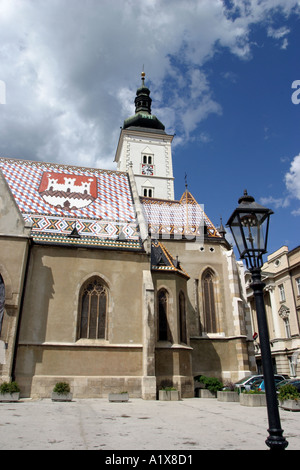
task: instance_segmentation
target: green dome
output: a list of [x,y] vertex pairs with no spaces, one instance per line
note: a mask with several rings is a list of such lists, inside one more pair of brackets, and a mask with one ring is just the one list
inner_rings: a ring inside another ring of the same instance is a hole
[[151,114],[151,106],[152,100],[150,97],[150,92],[149,88],[145,86],[144,82],[146,73],[142,72],[142,85],[137,89],[135,101],[135,115],[128,118],[124,121],[123,128],[124,129],[131,127],[140,127],[145,128],[156,129],[164,131],[166,127],[160,122],[156,116]]

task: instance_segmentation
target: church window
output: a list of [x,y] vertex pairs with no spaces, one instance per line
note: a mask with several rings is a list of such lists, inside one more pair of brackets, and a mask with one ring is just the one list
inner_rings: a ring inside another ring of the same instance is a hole
[[79,338],[98,339],[106,339],[106,333],[107,312],[108,294],[107,288],[99,277],[94,277],[86,282],[82,290],[80,301],[80,319]]
[[208,269],[203,273],[202,280],[203,307],[204,313],[204,331],[208,333],[217,333],[217,321],[215,300],[214,275],[213,271],[210,269]]
[[1,335],[2,326],[4,314],[5,296],[5,285],[2,277],[0,273],[0,337]]
[[149,165],[153,164],[153,157],[154,156],[145,154],[142,156],[142,160],[143,164],[151,164]]
[[144,187],[143,192],[144,197],[153,197],[153,190],[150,188],[145,188]]
[[172,341],[172,338],[168,320],[168,303],[169,305],[168,298],[168,293],[165,289],[161,289],[158,293],[158,340],[165,341]]
[[180,342],[185,343],[187,343],[186,322],[186,307],[185,296],[183,292],[179,292],[179,311],[180,331]]

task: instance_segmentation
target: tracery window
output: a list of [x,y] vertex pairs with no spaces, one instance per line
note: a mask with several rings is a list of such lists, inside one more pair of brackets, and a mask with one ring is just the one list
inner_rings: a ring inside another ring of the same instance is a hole
[[208,333],[217,333],[217,320],[215,298],[215,293],[214,282],[215,284],[214,274],[212,270],[208,268],[203,274],[202,279],[203,308],[204,312],[204,331]]
[[169,301],[168,303],[169,297],[168,292],[164,289],[159,290],[157,298],[158,302],[158,340],[165,341],[172,341],[172,337],[171,332],[169,325],[168,317]]
[[106,337],[107,312],[108,298],[108,290],[106,286],[99,277],[94,277],[86,282],[82,289],[80,299],[80,310],[79,333],[79,338],[98,339],[105,339]]
[[186,307],[185,296],[182,290],[179,294],[179,311],[180,331],[180,342],[185,343],[187,343],[186,321]]

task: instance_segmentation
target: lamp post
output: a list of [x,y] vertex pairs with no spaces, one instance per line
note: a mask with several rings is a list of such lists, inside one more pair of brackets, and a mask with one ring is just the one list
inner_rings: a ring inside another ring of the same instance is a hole
[[281,427],[274,377],[273,367],[270,346],[270,342],[263,295],[264,284],[261,279],[261,268],[263,264],[262,256],[267,252],[267,242],[270,216],[274,212],[256,203],[253,197],[248,195],[246,190],[243,195],[238,201],[239,205],[234,211],[227,223],[231,231],[241,258],[245,260],[247,267],[251,273],[252,277],[252,282],[250,286],[253,290],[255,300],[261,351],[261,355],[265,387],[266,398],[269,426],[269,435],[265,442],[271,450],[284,450],[289,444],[283,436],[283,431]]

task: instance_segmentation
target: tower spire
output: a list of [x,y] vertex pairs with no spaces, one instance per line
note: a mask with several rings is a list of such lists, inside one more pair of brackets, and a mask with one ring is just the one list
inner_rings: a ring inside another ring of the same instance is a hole
[[142,112],[151,115],[151,106],[152,100],[150,97],[150,92],[149,88],[145,85],[145,74],[144,69],[141,74],[141,87],[137,89],[135,101],[135,112],[137,113]]
[[154,129],[157,131],[165,132],[165,127],[158,119],[155,115],[151,114],[151,106],[152,100],[150,96],[150,90],[145,84],[145,78],[144,65],[141,74],[141,86],[137,89],[134,104],[135,102],[135,115],[130,117],[124,121],[123,128],[124,129],[131,127]]

